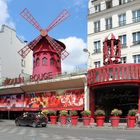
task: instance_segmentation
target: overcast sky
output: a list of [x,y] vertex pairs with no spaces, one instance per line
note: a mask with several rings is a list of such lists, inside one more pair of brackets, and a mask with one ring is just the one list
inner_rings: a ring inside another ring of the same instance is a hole
[[87,58],[87,54],[83,53],[83,48],[86,48],[87,38],[87,15],[88,7],[87,9],[88,1],[89,0],[0,0],[0,10],[1,8],[0,17],[0,25],[5,24],[15,29],[17,33],[18,37],[19,37],[23,40],[27,40],[29,42],[39,35],[39,32],[30,24],[22,18],[19,14],[24,8],[27,8],[37,20],[41,26],[42,28],[46,28],[57,16],[63,9],[67,9],[70,13],[70,17],[58,25],[51,31],[49,33],[50,36],[59,40],[65,43],[67,51],[71,54],[62,62],[63,66],[62,67],[63,71],[71,71],[82,68],[86,66]]

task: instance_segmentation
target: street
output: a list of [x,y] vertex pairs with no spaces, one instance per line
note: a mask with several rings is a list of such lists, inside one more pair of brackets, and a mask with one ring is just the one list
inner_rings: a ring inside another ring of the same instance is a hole
[[74,127],[76,128],[71,127],[69,128],[54,126],[48,125],[48,127],[44,128],[40,127],[36,128],[21,126],[19,127],[15,126],[14,121],[12,120],[1,120],[0,123],[0,140],[140,140],[140,130],[132,130],[114,129],[110,129],[84,128],[85,127],[81,128]]

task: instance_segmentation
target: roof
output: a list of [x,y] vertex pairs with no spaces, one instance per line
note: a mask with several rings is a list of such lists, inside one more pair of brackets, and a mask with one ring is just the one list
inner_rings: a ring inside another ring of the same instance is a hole
[[26,93],[34,92],[49,91],[61,89],[71,89],[80,88],[84,88],[84,87],[86,80],[86,75],[84,74],[80,74],[82,75],[68,75],[63,77],[59,77],[54,79],[50,79],[42,81],[33,82],[23,83],[25,84],[12,85],[4,86],[0,87],[0,94],[9,94]]

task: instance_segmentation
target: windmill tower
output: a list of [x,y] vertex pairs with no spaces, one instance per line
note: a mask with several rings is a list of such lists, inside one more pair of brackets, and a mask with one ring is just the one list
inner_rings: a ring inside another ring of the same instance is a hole
[[31,14],[28,9],[25,8],[20,14],[23,18],[24,18],[37,29],[40,33],[40,35],[20,50],[17,52],[22,56],[20,57],[25,58],[32,49],[33,53],[33,70],[32,75],[37,75],[46,73],[50,73],[50,72],[54,75],[60,74],[61,72],[61,59],[64,60],[69,54],[66,50],[66,46],[61,42],[49,36],[48,33],[51,30],[57,25],[69,16],[69,14],[67,10],[63,10],[51,23],[46,29],[42,29],[38,22],[36,20]]

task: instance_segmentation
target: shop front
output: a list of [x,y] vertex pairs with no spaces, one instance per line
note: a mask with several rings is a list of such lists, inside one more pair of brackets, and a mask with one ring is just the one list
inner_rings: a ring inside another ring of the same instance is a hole
[[126,117],[130,109],[138,109],[139,112],[140,110],[140,76],[140,64],[114,64],[112,65],[107,65],[100,68],[92,69],[88,71],[88,85],[90,89],[90,107],[92,111],[93,109],[93,114],[96,109],[100,108],[104,110],[105,110],[106,116],[108,118],[111,114],[111,110],[117,108],[122,110],[122,117]]
[[53,110],[57,111],[64,110],[75,110],[80,111],[84,110],[85,106],[85,101],[87,94],[85,94],[85,88],[86,78],[84,74],[83,75],[69,76],[64,77],[45,80],[43,81],[31,82],[18,85],[10,85],[2,87],[1,88],[0,93],[1,91],[0,98],[0,109],[1,113],[0,118],[13,119],[24,112],[29,111],[36,112],[44,110]]

